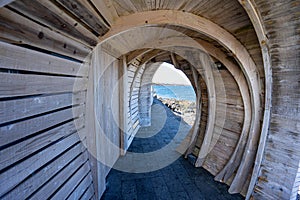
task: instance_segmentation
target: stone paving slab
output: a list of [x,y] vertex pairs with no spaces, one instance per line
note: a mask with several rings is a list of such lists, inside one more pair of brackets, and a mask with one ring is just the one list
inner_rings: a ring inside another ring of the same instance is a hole
[[[168,166],[158,170],[146,173],[130,173],[112,169],[107,178],[107,189],[101,199],[104,200],[184,200],[239,200],[244,198],[239,194],[231,195],[227,192],[228,186],[219,182],[215,182],[212,175],[203,168],[196,168],[190,164],[187,160],[181,156]],[[181,118],[175,115],[159,101],[155,99],[153,107],[159,105],[159,109],[152,109],[153,118],[158,117],[152,121],[152,127],[141,128],[140,132],[143,138],[139,138],[139,132],[137,135],[128,151],[130,152],[145,153],[161,149],[169,143],[176,135],[180,125],[188,126],[185,122],[181,121]],[[150,132],[154,130],[157,131],[157,127],[154,127],[159,119],[159,117],[166,118],[164,126],[155,134]],[[165,109],[165,116],[159,116],[161,112],[161,109]],[[148,131],[151,136],[145,138]],[[134,165],[134,163],[128,163],[128,165]]]

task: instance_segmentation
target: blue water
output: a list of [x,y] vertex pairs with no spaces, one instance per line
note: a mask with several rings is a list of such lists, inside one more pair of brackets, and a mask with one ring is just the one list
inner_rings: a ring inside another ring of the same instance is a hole
[[170,99],[174,99],[185,100],[194,101],[196,100],[196,96],[194,90],[192,86],[180,85],[152,85],[154,92],[157,96],[162,98],[165,99],[169,98]]

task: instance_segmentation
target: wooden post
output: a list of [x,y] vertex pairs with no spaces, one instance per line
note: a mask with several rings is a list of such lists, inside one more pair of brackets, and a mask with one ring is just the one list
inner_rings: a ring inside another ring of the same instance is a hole
[[127,133],[128,127],[127,117],[128,109],[128,87],[127,68],[127,61],[126,56],[122,56],[122,60],[120,61],[119,74],[119,93],[120,113],[120,151],[121,149],[120,155],[124,156],[127,150],[127,145],[128,137]]

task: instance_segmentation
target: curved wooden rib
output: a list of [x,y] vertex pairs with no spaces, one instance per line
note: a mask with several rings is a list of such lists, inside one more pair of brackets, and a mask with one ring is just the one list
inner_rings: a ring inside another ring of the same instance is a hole
[[190,66],[191,72],[192,70],[192,75],[194,83],[196,90],[196,114],[195,121],[191,129],[191,136],[187,151],[186,150],[185,157],[186,157],[192,152],[195,145],[196,144],[197,136],[199,133],[200,124],[201,120],[201,95],[202,97],[201,91],[199,79],[199,75],[194,67]]
[[[201,50],[206,52],[217,59],[225,65],[236,81],[242,96],[244,107],[244,121],[241,135],[237,145],[233,154],[230,159],[226,165],[216,177],[215,179],[219,181],[226,181],[232,176],[234,172],[240,164],[245,147],[247,140],[250,126],[251,118],[251,109],[250,94],[249,94],[247,82],[242,72],[238,66],[234,64],[229,60],[227,58],[226,54],[211,44],[202,40],[196,40],[202,46],[196,45],[193,41],[185,40],[185,44],[182,44],[183,38],[179,37],[168,37],[168,39],[163,39],[162,41],[158,40],[150,45],[155,46],[161,45],[159,46],[163,47],[167,47],[175,45],[176,46],[183,46],[197,48]],[[143,53],[147,53],[146,49]],[[145,46],[150,46],[146,44]]]
[[246,197],[247,200],[251,197],[256,182],[258,178],[259,174],[260,167],[262,162],[265,145],[267,139],[267,135],[270,121],[270,114],[272,94],[272,71],[271,67],[270,56],[268,46],[268,39],[266,36],[266,32],[264,29],[261,18],[257,12],[257,10],[251,0],[238,0],[243,7],[247,13],[253,25],[260,43],[263,57],[265,77],[265,97],[264,116],[262,126],[261,134],[259,140],[259,145],[257,151],[255,163],[253,170],[251,179]]

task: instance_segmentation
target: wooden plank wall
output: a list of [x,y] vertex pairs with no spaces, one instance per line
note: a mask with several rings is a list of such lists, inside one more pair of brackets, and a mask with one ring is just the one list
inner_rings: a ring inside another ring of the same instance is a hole
[[[1,153],[0,176],[0,197],[4,199],[21,198],[62,198],[75,196],[79,198],[86,192],[89,187],[93,187],[88,159],[88,153],[78,134],[84,130],[84,115],[88,67],[80,63],[1,42],[0,47],[0,66],[1,70],[0,89],[0,149]],[[82,134],[81,139],[85,140]]]
[[265,151],[257,183],[254,190],[253,197],[256,199],[291,199],[293,188],[295,185],[292,180],[294,180],[298,171],[300,156],[300,131],[299,127],[300,121],[300,101],[300,86],[299,81],[300,73],[299,62],[300,64],[299,49],[299,2],[291,0],[279,1],[275,4],[269,0],[255,0],[256,8],[261,15],[269,41],[269,45],[272,70],[272,76],[273,80],[271,120],[269,130],[265,147]]
[[128,139],[127,148],[130,145],[134,137],[141,126],[140,127],[139,106],[139,97],[141,85],[141,79],[145,69],[145,65],[140,65],[140,61],[136,59],[134,62],[130,63],[129,64],[127,68],[128,80],[128,120],[127,118],[128,125],[127,129]]
[[33,1],[19,0],[0,9],[0,142],[0,199],[44,198],[63,199],[95,199],[95,191],[91,171],[89,153],[86,148],[85,125],[85,108],[89,66],[90,62],[87,56],[97,41],[97,36],[84,22],[85,18],[79,18],[75,12],[71,17],[70,13],[62,12],[63,8],[57,1]]
[[[216,85],[217,98],[216,121],[214,128],[214,136],[212,145],[213,145],[211,150],[205,160],[203,167],[211,173],[215,175],[222,170],[232,154],[235,148],[241,132],[243,123],[244,114],[243,103],[241,95],[238,87],[234,79],[227,69],[225,68],[218,71],[221,76],[222,81],[215,81]],[[200,127],[200,131],[193,154],[197,156],[200,148],[203,141],[203,137],[206,127],[208,112],[207,114],[208,103],[206,86],[203,79],[200,79],[201,84],[202,102],[202,107]],[[221,91],[224,86],[225,92],[225,96]],[[225,84],[223,86],[219,84]],[[226,184],[230,184],[230,182]]]
[[95,181],[95,186],[97,189],[96,194],[99,199],[101,197],[106,188],[106,177],[112,167],[118,158],[121,152],[121,140],[120,117],[120,107],[119,98],[121,85],[119,81],[120,65],[119,60],[103,51],[101,44],[93,50],[91,65],[92,65],[89,75],[89,80],[87,93],[86,126],[86,134],[89,139],[87,145],[93,157],[91,160],[92,170],[92,174]]
[[151,124],[151,108],[153,101],[153,95],[151,90],[152,86],[152,79],[154,75],[154,74],[161,64],[160,62],[156,63],[151,63],[151,62],[146,64],[144,73],[143,74],[141,78],[141,87],[139,95],[139,110],[140,124],[142,127],[145,126],[150,126]]

